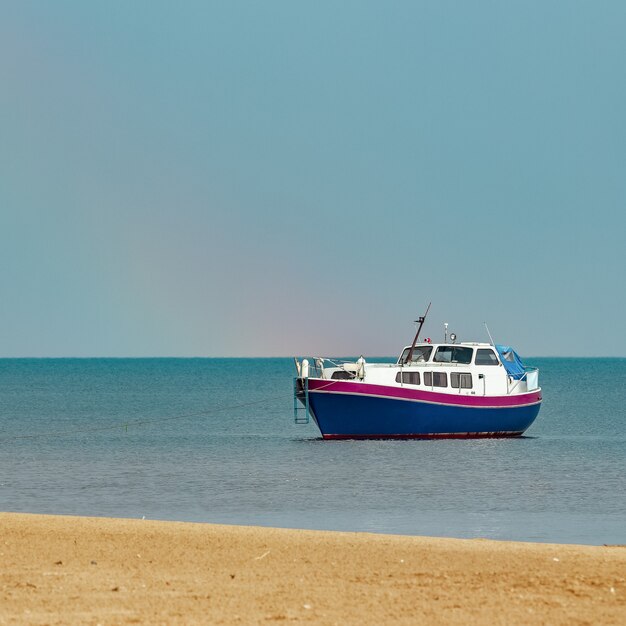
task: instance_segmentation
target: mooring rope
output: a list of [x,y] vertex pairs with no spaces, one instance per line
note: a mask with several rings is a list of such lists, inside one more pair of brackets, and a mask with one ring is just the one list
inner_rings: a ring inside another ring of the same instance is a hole
[[[288,399],[283,393],[279,395],[266,397],[259,400],[233,405],[209,409],[205,409],[201,411],[179,415],[155,418],[146,418],[134,420],[130,420],[112,425],[87,428],[70,429],[61,431],[50,431],[41,433],[18,435],[0,436],[0,444],[10,441],[19,440],[60,437],[79,434],[85,434],[118,430],[122,429],[127,432],[129,427],[135,427],[202,416],[208,416],[215,413],[249,407],[280,399]],[[314,390],[319,391],[333,385],[340,381],[332,380]]]
[[279,395],[266,397],[255,401],[240,404],[214,408],[180,415],[155,418],[147,418],[135,420],[130,420],[112,425],[87,428],[70,429],[61,431],[52,431],[41,433],[0,437],[0,443],[17,440],[59,437],[71,435],[89,433],[109,431],[123,429],[127,431],[129,427],[140,426],[202,416],[208,416],[214,413],[244,408],[264,403],[286,397],[284,393]]

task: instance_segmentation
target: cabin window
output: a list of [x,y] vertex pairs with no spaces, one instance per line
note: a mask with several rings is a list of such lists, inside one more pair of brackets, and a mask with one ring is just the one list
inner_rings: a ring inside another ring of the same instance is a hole
[[447,374],[444,372],[424,372],[424,383],[426,386],[437,387],[447,387]]
[[498,365],[498,360],[493,350],[489,349],[478,349],[476,354],[475,365]]
[[468,389],[472,389],[472,377],[470,373],[450,373],[450,379],[451,387],[454,388]]
[[420,372],[398,372],[396,376],[396,382],[405,384],[418,385],[420,384]]
[[352,379],[356,376],[352,373],[347,371],[342,370],[338,370],[334,372],[333,371],[331,378],[331,379],[336,380]]
[[[411,362],[423,362],[428,361],[432,352],[433,347],[431,346],[421,345],[423,346],[416,346],[413,351]],[[403,352],[398,362],[404,363],[408,357],[409,351],[410,353],[410,348],[406,348]]]
[[456,346],[439,346],[434,358],[434,362],[470,364],[472,359],[473,349],[468,347]]

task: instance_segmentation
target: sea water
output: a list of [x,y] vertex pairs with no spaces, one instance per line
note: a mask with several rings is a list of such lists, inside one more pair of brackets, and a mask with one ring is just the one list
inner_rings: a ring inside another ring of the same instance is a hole
[[528,364],[539,366],[544,400],[539,416],[523,438],[494,440],[322,441],[314,424],[296,425],[293,420],[293,363],[292,359],[0,359],[0,511],[121,517],[423,535],[595,544],[626,544],[626,359],[528,359]]

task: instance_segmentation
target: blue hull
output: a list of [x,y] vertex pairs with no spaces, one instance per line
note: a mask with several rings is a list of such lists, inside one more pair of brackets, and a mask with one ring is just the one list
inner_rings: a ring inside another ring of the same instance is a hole
[[521,406],[492,408],[467,406],[455,406],[368,396],[309,392],[310,411],[324,438],[329,439],[372,438],[451,438],[504,437],[519,436],[533,423],[540,409],[540,403]]

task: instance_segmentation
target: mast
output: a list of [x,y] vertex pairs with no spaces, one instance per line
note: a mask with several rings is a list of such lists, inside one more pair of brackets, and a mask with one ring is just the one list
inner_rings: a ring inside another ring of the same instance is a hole
[[414,350],[420,333],[423,325],[427,316],[432,303],[431,301],[428,306],[424,316],[420,316],[415,322],[420,324],[419,325],[411,347],[408,354],[405,360],[405,364],[411,362]]
[[484,325],[490,340],[492,346],[495,347],[495,343],[494,343],[493,339],[489,330],[486,322],[484,322]]

